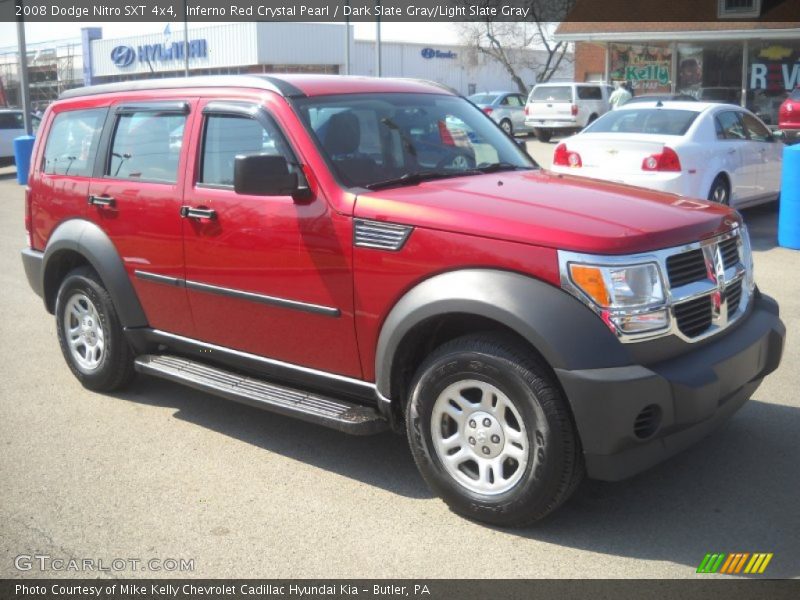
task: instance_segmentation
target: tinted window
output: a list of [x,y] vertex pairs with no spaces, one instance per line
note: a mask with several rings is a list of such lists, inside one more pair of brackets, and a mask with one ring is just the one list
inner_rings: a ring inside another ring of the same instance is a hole
[[772,138],[771,134],[768,128],[761,123],[757,118],[747,113],[741,113],[741,117],[747,132],[751,140],[763,142],[770,141]]
[[602,93],[600,87],[594,87],[580,86],[577,88],[578,94],[578,98],[586,100],[602,100]]
[[206,184],[232,186],[233,182],[235,156],[241,154],[258,153],[274,155],[280,154],[275,138],[257,121],[250,118],[227,115],[210,115],[206,121],[202,159],[202,170],[200,182]]
[[741,140],[746,139],[745,131],[737,112],[733,111],[721,112],[717,117],[725,140],[726,139]]
[[572,88],[569,86],[536,86],[532,92],[530,98],[530,102],[572,102]]
[[176,181],[182,138],[182,133],[186,119],[186,115],[146,112],[120,114],[113,139],[107,175],[117,178],[172,183]]
[[2,112],[0,115],[0,129],[4,130],[13,129],[24,129],[23,117],[22,113],[12,112]]
[[43,163],[43,172],[49,174],[87,176],[91,176],[100,135],[107,111],[106,109],[87,110],[64,112],[57,115],[50,130],[45,149]]
[[603,133],[607,132],[667,135],[681,136],[685,134],[699,114],[694,111],[671,109],[643,108],[635,108],[613,111],[605,114],[597,120],[584,131],[590,133]]

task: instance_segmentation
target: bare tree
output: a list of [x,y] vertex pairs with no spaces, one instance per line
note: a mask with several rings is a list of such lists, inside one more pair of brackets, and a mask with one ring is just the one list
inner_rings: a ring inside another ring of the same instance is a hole
[[[557,14],[563,15],[575,0],[528,0],[519,4],[530,9],[526,21],[512,21],[486,20],[462,23],[459,34],[462,43],[470,48],[474,53],[483,55],[498,63],[508,74],[521,93],[528,94],[528,83],[523,80],[521,73],[528,68],[535,73],[535,83],[547,82],[556,73],[563,63],[572,61],[572,44],[555,40],[553,35],[557,24],[548,19]],[[500,4],[494,0],[488,0],[481,4],[488,5]]]

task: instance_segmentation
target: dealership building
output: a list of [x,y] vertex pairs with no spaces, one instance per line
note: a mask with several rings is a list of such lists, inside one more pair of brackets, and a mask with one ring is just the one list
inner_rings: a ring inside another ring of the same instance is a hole
[[[800,11],[800,1],[769,2],[758,0],[673,0],[669,9],[663,9],[664,21],[649,20],[647,7],[638,7],[624,0],[607,0],[603,3],[579,0],[568,20],[561,23],[556,32],[556,39],[575,43],[575,78],[579,81],[604,80],[626,80],[632,83],[635,94],[652,93],[676,93],[690,95],[700,100],[731,102],[749,108],[770,125],[776,126],[778,109],[789,93],[800,84],[800,22],[795,21]],[[614,22],[604,21],[616,12],[629,20]]]
[[[374,76],[378,73],[374,41],[354,39],[352,26],[336,23],[248,22],[189,28],[188,64],[190,75],[258,73],[318,73]],[[162,33],[105,39],[101,28],[82,29],[82,39],[59,42],[57,47],[42,43],[28,48],[28,63],[43,83],[33,98],[34,102],[52,101],[62,91],[71,87],[124,80],[183,75],[186,61],[183,28],[179,25]],[[466,46],[430,43],[382,42],[381,47],[381,75],[387,77],[404,77],[429,79],[449,86],[463,94],[494,90],[515,90],[511,78],[499,64]],[[0,81],[4,86],[8,104],[18,104],[18,78],[16,72],[16,48],[0,49]],[[526,50],[516,57],[518,64],[544,63],[546,58],[542,51]],[[553,80],[572,80],[572,61],[565,60]],[[536,83],[536,75],[533,69],[519,67],[518,72],[530,88]]]

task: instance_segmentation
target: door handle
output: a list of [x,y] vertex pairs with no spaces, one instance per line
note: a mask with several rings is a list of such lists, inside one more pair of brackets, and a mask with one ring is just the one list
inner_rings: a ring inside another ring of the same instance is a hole
[[114,208],[116,206],[116,202],[115,198],[107,196],[103,196],[89,195],[88,200],[88,204],[93,206]]
[[732,155],[736,153],[736,151],[735,149],[731,149],[727,151],[727,154]]
[[215,220],[217,217],[216,211],[212,209],[196,208],[184,205],[180,209],[180,217],[188,218]]

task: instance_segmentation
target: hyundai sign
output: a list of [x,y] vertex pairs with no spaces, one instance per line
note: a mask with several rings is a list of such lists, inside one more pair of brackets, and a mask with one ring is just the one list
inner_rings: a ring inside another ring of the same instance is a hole
[[[115,66],[120,69],[128,67],[137,61],[141,63],[162,63],[172,61],[184,60],[185,43],[180,42],[139,45],[136,49],[130,46],[121,45],[114,47],[111,52],[110,57]],[[208,53],[207,48],[207,41],[203,39],[189,40],[188,47],[188,58],[206,58]]]
[[444,51],[438,50],[428,47],[421,49],[421,56],[426,59],[440,58],[443,59],[454,59],[457,57],[457,53],[450,51]]

